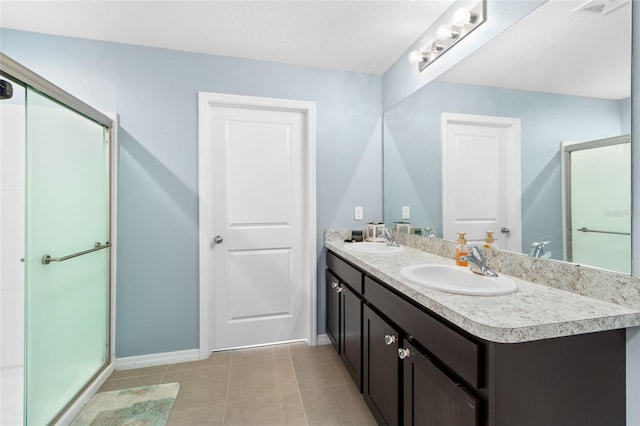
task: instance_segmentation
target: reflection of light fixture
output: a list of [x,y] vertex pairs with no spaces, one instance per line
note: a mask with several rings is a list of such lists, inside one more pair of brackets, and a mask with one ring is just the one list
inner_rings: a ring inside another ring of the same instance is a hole
[[455,30],[454,27],[450,27],[446,25],[443,25],[439,26],[436,32],[436,36],[438,41],[445,41],[450,38],[457,38],[460,34],[460,32]]
[[422,41],[417,49],[410,52],[408,57],[410,64],[418,64],[419,71],[423,70],[431,63],[472,31],[486,20],[485,13],[484,14],[486,0],[482,0],[470,9],[459,8],[452,14],[451,24],[440,24],[435,32],[435,40],[425,39]]
[[471,13],[467,10],[463,8],[460,8],[454,13],[453,18],[453,24],[456,26],[461,27],[471,22]]

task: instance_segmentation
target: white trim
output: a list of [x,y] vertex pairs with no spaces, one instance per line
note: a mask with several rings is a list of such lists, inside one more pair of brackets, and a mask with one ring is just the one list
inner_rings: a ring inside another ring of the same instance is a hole
[[95,395],[100,388],[107,380],[114,370],[114,366],[111,362],[92,383],[87,387],[83,393],[79,395],[69,408],[62,414],[55,424],[57,426],[67,426],[78,416],[80,412],[89,401],[93,395]]
[[327,334],[320,334],[322,335],[318,335],[316,341],[316,345],[326,345],[331,343],[331,341],[328,336]]
[[307,145],[305,151],[306,158],[304,170],[306,187],[305,237],[304,273],[307,277],[309,284],[309,326],[307,340],[311,346],[315,346],[317,338],[317,293],[316,212],[316,115],[315,102],[203,92],[199,92],[199,152],[198,156],[199,172],[199,306],[200,310],[199,349],[200,360],[208,358],[210,353],[209,336],[209,291],[207,285],[213,276],[210,265],[206,261],[211,233],[206,220],[210,208],[207,204],[210,191],[208,179],[208,163],[210,148],[207,142],[209,131],[208,109],[213,106],[243,106],[300,112],[305,115],[306,139]]
[[200,359],[198,348],[187,350],[169,352],[119,358],[115,359],[115,370],[126,370],[160,365],[173,364],[185,362],[196,361]]
[[509,197],[515,201],[509,204],[507,211],[508,217],[518,221],[510,224],[511,232],[508,250],[522,252],[522,227],[521,204],[521,122],[520,118],[449,113],[441,113],[442,187],[443,201],[442,206],[443,232],[446,223],[445,219],[449,213],[447,203],[444,202],[444,197],[448,190],[447,170],[448,164],[448,156],[446,147],[448,142],[448,133],[447,128],[449,124],[475,124],[507,128],[509,139],[515,143],[509,144],[507,166],[507,190]]

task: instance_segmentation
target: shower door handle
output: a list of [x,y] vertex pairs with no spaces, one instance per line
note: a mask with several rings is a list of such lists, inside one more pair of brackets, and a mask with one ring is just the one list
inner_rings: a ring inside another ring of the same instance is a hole
[[42,259],[42,263],[46,265],[50,264],[52,262],[61,262],[73,258],[97,251],[106,248],[111,247],[111,245],[108,241],[104,244],[99,243],[101,242],[96,242],[94,248],[86,250],[69,255],[57,258],[54,258],[49,255],[45,255]]

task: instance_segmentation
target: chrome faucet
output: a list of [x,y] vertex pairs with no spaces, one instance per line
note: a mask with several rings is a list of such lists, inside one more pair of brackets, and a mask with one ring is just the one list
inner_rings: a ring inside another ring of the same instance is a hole
[[493,270],[486,264],[486,260],[484,256],[477,245],[470,244],[468,245],[469,251],[469,255],[461,257],[461,260],[466,261],[470,264],[470,270],[475,273],[490,277],[498,277],[498,274]]
[[395,239],[393,235],[389,229],[384,227],[383,232],[383,236],[385,239],[388,246],[395,247],[399,247],[400,245]]

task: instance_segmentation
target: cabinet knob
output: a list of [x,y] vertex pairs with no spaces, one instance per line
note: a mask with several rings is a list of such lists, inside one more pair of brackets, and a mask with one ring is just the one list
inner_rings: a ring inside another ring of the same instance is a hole
[[344,287],[337,287],[336,290],[336,292],[341,293],[343,290],[344,292]]
[[398,351],[398,355],[401,360],[403,360],[411,355],[411,353],[409,349],[403,348],[399,348]]
[[384,340],[386,345],[390,345],[396,342],[397,340],[396,336],[387,334],[386,336],[385,334]]
[[338,282],[331,282],[331,288],[335,289],[336,288],[338,287]]

